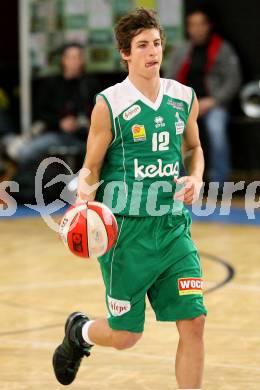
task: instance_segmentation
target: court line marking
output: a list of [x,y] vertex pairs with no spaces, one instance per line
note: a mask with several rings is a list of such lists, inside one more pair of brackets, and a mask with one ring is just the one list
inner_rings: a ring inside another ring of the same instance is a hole
[[28,284],[28,283],[3,286],[0,287],[0,294],[1,292],[20,291],[24,291],[38,289],[62,288],[65,287],[85,286],[88,286],[102,284],[102,281],[101,276],[100,278],[86,279],[65,280],[49,282],[36,283]]
[[232,283],[226,288],[237,290],[242,290],[249,291],[260,292],[260,286],[258,285],[247,285]]
[[[100,278],[95,278],[89,279],[91,278],[69,280],[53,281],[49,282],[35,283],[30,284],[26,283],[18,285],[16,284],[4,286],[0,286],[0,293],[8,292],[13,291],[29,291],[37,289],[45,289],[58,288],[80,286],[103,285],[102,279],[100,275]],[[200,251],[200,255],[212,261],[214,261],[222,265],[226,268],[227,272],[226,278],[222,281],[205,290],[205,294],[211,292],[223,286],[229,282],[235,275],[235,271],[233,267],[226,260],[214,255],[212,255],[202,251]],[[210,283],[206,284],[206,285],[210,286]]]
[[64,326],[64,324],[49,324],[51,325],[47,325],[31,328],[29,328],[17,330],[4,332],[0,332],[0,337],[3,336],[1,337],[8,335],[15,335],[27,333],[35,332],[43,330],[47,330],[49,329],[56,328]]
[[[159,361],[172,362],[174,359],[174,354],[172,357],[160,356],[149,354],[134,352],[121,351],[119,352],[115,350],[103,347],[98,347],[101,353],[105,353],[110,355],[113,354],[119,354],[124,356],[128,358],[131,357],[141,358],[147,360],[147,359]],[[6,338],[1,340],[1,345],[11,344],[25,346],[29,346],[35,349],[54,349],[57,347],[57,343],[53,342],[38,341],[28,340],[22,340],[6,339]],[[253,371],[260,372],[260,368],[248,365],[244,365],[229,363],[216,363],[218,362],[211,363],[207,363],[207,367],[217,367],[231,369],[249,370]]]
[[[9,292],[24,291],[28,291],[38,289],[47,289],[68,287],[87,286],[94,286],[99,285],[103,286],[101,278],[100,279],[83,279],[67,280],[50,282],[27,284],[14,285],[0,286],[0,293]],[[260,292],[260,285],[244,284],[239,284],[231,282],[229,286],[225,286],[230,289],[237,289]],[[213,282],[206,282],[205,284],[210,288],[207,290],[207,292],[215,290],[217,285]]]
[[[22,334],[31,333],[35,332],[48,330],[52,328],[56,328],[63,327],[65,323],[60,323],[56,324],[52,324],[30,328],[20,329],[12,331],[8,331],[0,332],[0,337],[3,337],[11,335]],[[228,333],[235,333],[233,332],[246,333],[246,337],[243,338],[248,338],[248,329],[230,328],[222,327],[219,325],[207,324],[207,331],[221,332]],[[257,336],[252,337],[260,342],[260,338],[258,329],[254,330],[250,329],[250,339],[252,339],[251,335],[252,336],[255,332]],[[158,321],[155,320],[157,319],[150,319],[149,322],[150,327],[152,325],[157,326]],[[89,316],[93,319],[95,319],[95,317],[93,316]],[[64,313],[62,314],[65,316],[68,314]]]
[[226,260],[218,256],[209,254],[209,253],[201,251],[199,251],[200,255],[210,260],[218,263],[223,266],[226,270],[226,276],[222,281],[217,283],[212,287],[209,288],[204,291],[204,294],[206,294],[214,291],[222,287],[228,283],[234,278],[235,274],[235,270],[233,266]]
[[[75,286],[95,285],[102,284],[101,278],[92,278],[94,279],[68,280],[39,283],[16,285],[12,285],[0,287],[0,292],[15,291],[30,291],[36,289],[62,288],[70,286],[74,287]],[[211,292],[223,286],[231,280],[234,276],[235,272],[233,268],[227,261],[220,258],[214,255],[209,254],[205,252],[200,252],[201,255],[209,259],[217,262],[224,266],[227,270],[227,275],[225,279],[219,283],[216,284],[206,290],[205,293]],[[31,329],[24,329],[12,332],[4,332],[0,333],[3,336],[9,334],[13,334],[24,333],[47,329],[50,327],[55,327],[60,325],[49,325],[46,327],[38,327]],[[2,304],[9,304],[3,301],[2,301]]]

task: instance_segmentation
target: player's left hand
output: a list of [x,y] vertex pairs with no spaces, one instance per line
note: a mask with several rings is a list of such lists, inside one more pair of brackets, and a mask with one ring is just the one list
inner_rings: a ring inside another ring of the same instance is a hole
[[174,195],[174,200],[178,200],[183,202],[184,204],[189,205],[190,205],[197,201],[199,197],[200,190],[202,186],[203,182],[200,180],[195,176],[184,176],[174,180],[177,186],[181,186],[181,189],[176,191]]

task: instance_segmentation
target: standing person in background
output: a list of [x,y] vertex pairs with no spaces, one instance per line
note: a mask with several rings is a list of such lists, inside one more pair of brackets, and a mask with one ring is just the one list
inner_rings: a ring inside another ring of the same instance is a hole
[[219,35],[214,32],[214,27],[211,15],[208,8],[200,7],[190,9],[186,16],[186,25],[188,40],[174,50],[170,59],[168,68],[165,73],[165,77],[174,79],[186,85],[193,87],[198,98],[199,106],[199,118],[202,123],[201,129],[205,128],[208,145],[207,154],[209,158],[209,162],[208,177],[209,181],[217,181],[222,186],[225,181],[229,179],[230,169],[230,149],[227,131],[229,116],[229,104],[238,92],[241,82],[241,74],[239,60],[231,45]]
[[[78,191],[78,201],[83,202],[95,199],[111,207],[110,200],[119,207],[114,211],[117,219],[119,234],[115,246],[99,260],[105,286],[108,318],[90,319],[82,312],[71,313],[66,322],[64,339],[54,352],[53,365],[56,378],[64,385],[70,384],[75,378],[83,356],[88,356],[94,344],[120,350],[133,347],[143,335],[145,317],[145,301],[147,295],[158,321],[175,322],[179,335],[175,369],[178,384],[181,389],[201,389],[204,363],[204,348],[203,335],[206,310],[203,302],[202,273],[199,256],[190,236],[191,217],[183,204],[191,204],[197,199],[202,180],[204,161],[197,127],[198,103],[192,89],[175,81],[159,78],[164,42],[164,33],[153,12],[140,8],[121,18],[115,28],[116,39],[122,59],[128,70],[128,76],[124,81],[106,89],[98,95],[96,104],[93,110],[84,166],[89,173],[87,177],[80,176]],[[182,146],[184,142],[189,153],[188,176],[179,178],[182,162]],[[96,191],[86,194],[85,185],[93,189],[101,179],[102,184]],[[120,191],[114,188],[114,184],[119,185]],[[178,183],[183,189],[175,189]],[[160,342],[155,338],[154,343]]]

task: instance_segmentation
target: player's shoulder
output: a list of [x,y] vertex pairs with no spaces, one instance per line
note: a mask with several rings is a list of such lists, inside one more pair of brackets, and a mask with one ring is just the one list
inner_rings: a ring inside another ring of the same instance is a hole
[[106,99],[105,100],[104,96],[98,94],[96,97],[96,102],[93,111],[95,113],[108,113],[109,111],[109,107],[108,107]]
[[166,95],[169,97],[180,100],[184,101],[190,105],[191,101],[192,101],[194,96],[194,92],[192,88],[172,79],[161,78],[161,81],[163,85],[164,95]]
[[115,104],[118,100],[120,95],[121,85],[123,83],[118,83],[116,84],[111,86],[103,90],[96,95],[96,104],[95,106],[98,111],[106,111]]
[[122,99],[122,95],[126,89],[125,80],[123,81],[115,84],[105,89],[98,94],[99,95],[104,97],[107,99],[111,100],[118,99],[120,96]]
[[97,101],[100,97],[104,99],[112,113],[113,117],[117,117],[124,111],[138,100],[138,98],[129,85],[128,79],[127,78],[121,82],[114,85],[100,92],[97,96]]

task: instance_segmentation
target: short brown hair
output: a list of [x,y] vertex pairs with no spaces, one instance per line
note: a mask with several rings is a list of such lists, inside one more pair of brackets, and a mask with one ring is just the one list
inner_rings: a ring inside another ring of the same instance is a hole
[[[115,36],[117,41],[118,49],[127,55],[129,55],[131,51],[131,45],[132,39],[142,31],[146,29],[150,29],[154,28],[159,31],[163,47],[165,43],[165,35],[164,31],[157,18],[155,10],[150,10],[140,7],[120,18],[118,22],[115,27]],[[126,60],[122,62],[126,64]]]

